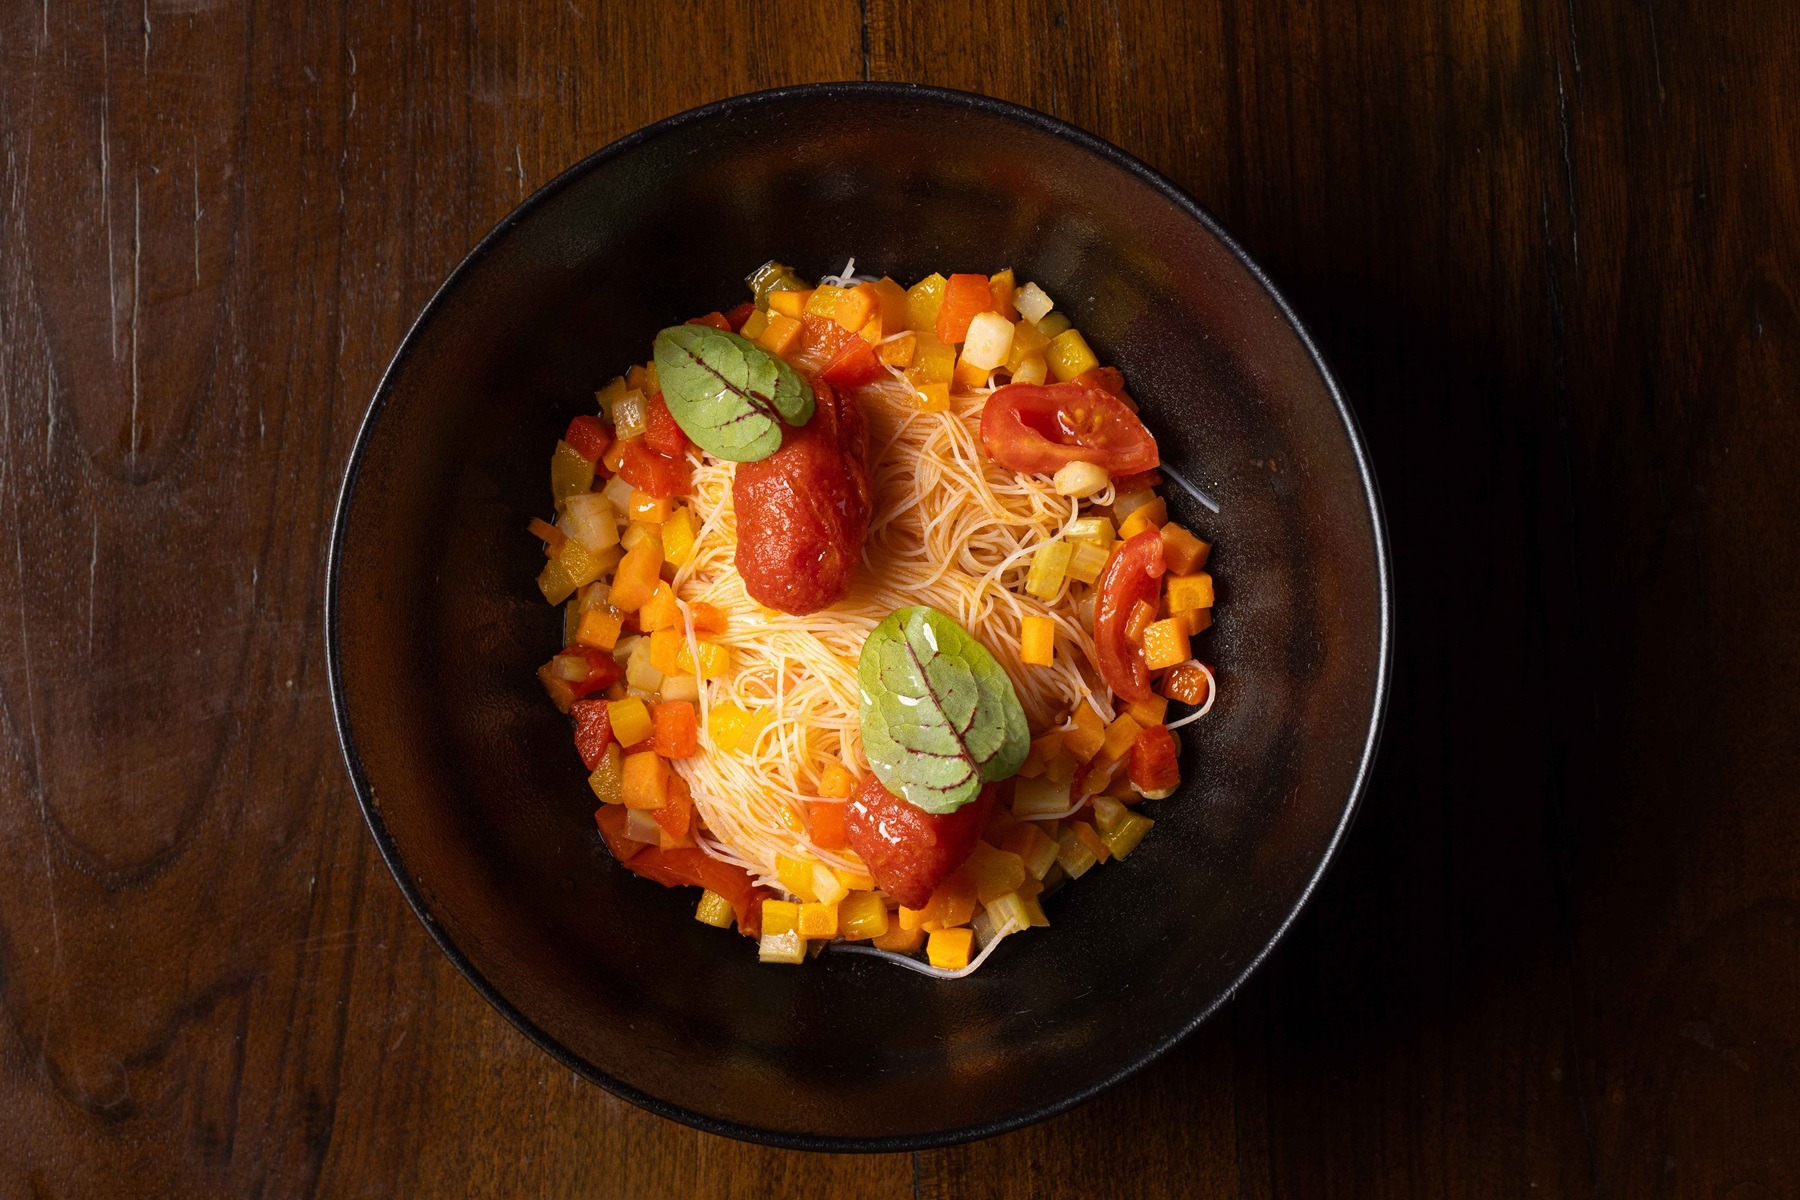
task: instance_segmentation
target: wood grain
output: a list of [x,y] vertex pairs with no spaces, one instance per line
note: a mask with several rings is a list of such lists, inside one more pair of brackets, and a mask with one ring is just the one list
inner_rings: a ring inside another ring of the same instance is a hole
[[[1782,1196],[1800,1191],[1800,889],[1797,712],[1800,280],[1800,18],[1782,5],[1469,1],[1437,7],[1324,2],[905,5],[889,0],[700,6],[569,3],[42,4],[0,11],[0,892],[0,1195],[1177,1196]],[[414,312],[472,242],[530,190],[605,141],[692,104],[780,83],[861,76],[963,86],[1052,111],[1146,158],[1212,208],[1287,291],[1338,369],[1375,450],[1398,562],[1400,655],[1383,763],[1343,860],[1281,950],[1223,1014],[1161,1063],[1083,1109],[1012,1136],[918,1156],[812,1157],[735,1144],[654,1119],[557,1069],[486,1006],[431,946],[374,855],[338,762],[324,687],[320,568],[336,485],[366,398]]]

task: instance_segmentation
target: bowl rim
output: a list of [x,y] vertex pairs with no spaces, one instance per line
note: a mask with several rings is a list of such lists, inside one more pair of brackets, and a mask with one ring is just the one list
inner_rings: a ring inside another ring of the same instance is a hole
[[[792,85],[736,95],[671,115],[627,134],[585,156],[536,189],[482,236],[439,285],[407,330],[378,383],[351,448],[333,517],[326,567],[324,617],[327,666],[334,725],[347,771],[371,837],[406,901],[438,947],[479,994],[533,1043],[575,1074],[648,1111],[705,1132],[786,1149],[823,1152],[900,1153],[951,1146],[1014,1131],[1075,1108],[1142,1070],[1211,1018],[1236,992],[1279,944],[1312,897],[1338,853],[1360,807],[1377,756],[1391,689],[1393,646],[1393,583],[1387,531],[1379,489],[1358,422],[1309,330],[1268,276],[1206,209],[1156,169],[1100,137],[1032,108],[975,93],[921,84],[863,80]],[[772,1130],[709,1116],[642,1091],[574,1053],[513,1005],[470,961],[433,916],[385,824],[362,764],[347,712],[339,639],[341,571],[348,516],[365,454],[399,372],[449,296],[477,266],[525,218],[594,168],[682,127],[748,109],[801,98],[853,98],[927,102],[975,110],[1056,136],[1133,175],[1180,209],[1223,245],[1264,291],[1300,341],[1326,388],[1346,432],[1362,486],[1374,542],[1380,619],[1374,695],[1368,729],[1348,797],[1322,855],[1275,931],[1216,998],[1174,1031],[1093,1084],[982,1123],[917,1134],[853,1137]]]

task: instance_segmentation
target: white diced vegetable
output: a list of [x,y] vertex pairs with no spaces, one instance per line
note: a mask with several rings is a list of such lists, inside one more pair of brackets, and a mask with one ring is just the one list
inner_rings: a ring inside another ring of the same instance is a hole
[[1021,315],[1035,324],[1053,309],[1053,300],[1034,282],[1029,282],[1014,296],[1014,304]]
[[615,401],[613,412],[616,433],[619,439],[642,437],[647,428],[647,400],[642,391],[634,389]]
[[664,701],[682,701],[697,702],[699,698],[698,680],[693,675],[665,675],[660,688],[660,699]]
[[1131,514],[1156,499],[1156,493],[1152,488],[1123,494],[1116,497],[1112,506],[1113,518],[1121,523]]
[[1014,335],[1014,325],[996,312],[977,313],[971,321],[963,343],[962,360],[972,366],[984,370],[992,370],[1006,363]]
[[628,512],[633,486],[620,476],[614,475],[607,483],[600,494],[605,497],[612,506],[620,512]]
[[1053,477],[1053,483],[1058,495],[1085,498],[1103,490],[1110,482],[1110,476],[1104,468],[1090,462],[1076,461],[1067,464],[1058,470]]

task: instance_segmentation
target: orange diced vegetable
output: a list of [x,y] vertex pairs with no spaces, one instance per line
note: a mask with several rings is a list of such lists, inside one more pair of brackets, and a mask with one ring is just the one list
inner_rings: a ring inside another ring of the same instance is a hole
[[603,805],[595,814],[596,823],[609,850],[619,862],[625,863],[645,848],[645,844],[627,837],[625,830],[630,814],[620,805]]
[[908,928],[900,921],[892,921],[884,933],[873,936],[873,944],[876,948],[902,954],[915,953],[926,940],[926,932],[917,926]]
[[710,734],[717,748],[726,753],[739,753],[750,749],[771,719],[763,712],[751,712],[734,703],[727,702],[713,705],[708,714]]
[[1205,608],[1201,609],[1193,609],[1174,614],[1175,619],[1180,621],[1184,630],[1190,638],[1210,628],[1213,624],[1212,609]]
[[972,918],[978,897],[976,884],[972,877],[961,871],[953,873],[940,884],[921,913],[920,923],[925,929],[948,928],[965,924]]
[[808,831],[814,844],[824,850],[843,850],[849,845],[843,802],[808,802],[806,806]]
[[643,700],[636,697],[628,697],[624,699],[609,701],[608,715],[613,736],[622,747],[634,747],[650,738],[654,729],[649,711]]
[[1197,665],[1188,664],[1174,667],[1162,681],[1163,694],[1170,699],[1194,706],[1204,705],[1211,687],[1206,673]]
[[1132,702],[1125,711],[1140,725],[1147,728],[1164,723],[1168,700],[1153,693],[1144,700]]
[[693,704],[686,701],[668,701],[657,705],[653,711],[653,748],[655,753],[665,758],[674,759],[691,757],[699,753],[697,713]]
[[909,367],[913,364],[918,348],[916,336],[910,332],[891,341],[885,341],[877,346],[877,357],[884,365],[899,368]]
[[1191,658],[1188,635],[1180,622],[1174,619],[1167,619],[1153,623],[1145,630],[1144,639],[1145,666],[1152,671],[1174,666]]
[[654,496],[647,492],[634,488],[630,495],[626,509],[630,520],[652,524],[660,524],[667,520],[673,510],[673,500],[667,496]]
[[776,315],[798,319],[805,310],[813,295],[813,291],[809,289],[803,290],[784,290],[771,292],[768,297],[768,308],[772,319]]
[[560,548],[566,539],[566,535],[553,525],[539,518],[533,518],[528,525],[528,531],[546,543],[547,551],[553,554]]
[[1162,527],[1161,534],[1167,571],[1173,576],[1187,574],[1197,570],[1205,564],[1211,547],[1180,525],[1170,522]]
[[681,616],[673,590],[668,583],[659,580],[653,587],[651,595],[640,607],[638,613],[638,626],[644,633],[681,627]]
[[629,809],[658,809],[669,802],[669,772],[665,761],[653,752],[647,751],[625,755],[622,768],[622,797],[624,806]]
[[1027,757],[1019,772],[1022,777],[1033,778],[1043,774],[1048,764],[1062,749],[1064,740],[1063,732],[1056,730],[1052,730],[1033,740]]
[[1135,535],[1151,528],[1158,528],[1167,521],[1166,501],[1159,496],[1135,510],[1120,523],[1119,536],[1121,540],[1128,540]]
[[680,629],[664,628],[652,631],[649,636],[649,661],[654,670],[664,676],[681,674],[678,665],[678,660],[681,649],[685,644],[685,635]]
[[973,932],[966,927],[931,931],[927,947],[927,957],[932,966],[945,969],[958,970],[968,965],[971,955]]
[[775,296],[793,293],[774,293],[771,297],[772,308],[767,325],[756,341],[777,355],[785,355],[793,348],[801,333],[801,321],[796,317],[772,310]]
[[834,762],[827,765],[822,772],[819,787],[819,795],[841,799],[846,799],[855,791],[856,779],[852,773],[839,763]]
[[820,898],[815,889],[814,863],[787,855],[776,855],[776,876],[785,890],[804,901],[818,902]]
[[1022,618],[1021,639],[1021,658],[1026,665],[1051,666],[1054,660],[1054,641],[1055,621],[1048,617],[1033,615],[1027,615]]
[[961,387],[973,389],[986,386],[992,373],[991,368],[979,367],[963,358],[959,357],[954,368],[953,382]]
[[696,632],[725,632],[729,627],[729,619],[726,613],[712,604],[704,602],[695,602],[690,605],[690,613]]
[[987,277],[982,275],[958,273],[948,277],[935,323],[935,333],[940,342],[951,344],[963,341],[970,322],[975,315],[993,309],[993,298]]
[[815,938],[829,939],[837,936],[839,927],[839,906],[835,903],[801,903],[797,927],[801,935],[810,939]]
[[989,286],[991,298],[992,310],[1009,321],[1016,321],[1018,316],[1014,301],[1014,296],[1016,292],[1015,273],[1012,268],[1008,268],[989,277]]
[[1064,746],[1077,761],[1084,763],[1091,760],[1104,743],[1106,725],[1090,703],[1083,701],[1074,714],[1074,727],[1063,731]]
[[1212,577],[1206,571],[1194,574],[1169,576],[1166,581],[1166,602],[1171,613],[1197,609],[1211,608],[1216,600]]
[[1134,644],[1141,644],[1145,631],[1156,619],[1157,609],[1147,601],[1139,600],[1134,605],[1127,621],[1125,631],[1127,639]]
[[621,560],[615,574],[609,598],[612,607],[623,612],[636,612],[651,596],[660,578],[663,551],[654,539],[646,539],[637,543]]
[[1020,822],[1006,835],[1001,848],[1020,858],[1027,872],[1035,879],[1041,881],[1055,862],[1058,848],[1056,842],[1048,836],[1035,824],[1028,822]]
[[672,848],[676,845],[689,842],[693,810],[692,796],[684,778],[672,772],[666,776],[667,801],[662,807],[653,810],[653,816],[663,835],[664,848]]
[[923,412],[947,412],[950,407],[950,387],[948,383],[928,383],[916,386],[916,399],[919,410]]
[[1127,713],[1122,713],[1106,728],[1102,749],[1093,761],[1098,765],[1115,763],[1124,757],[1144,728]]
[[622,619],[618,613],[609,609],[591,609],[581,613],[574,640],[578,644],[610,652],[615,647],[622,628]]
[[877,301],[879,314],[884,330],[891,333],[909,328],[907,320],[907,292],[893,279],[884,277],[875,283],[867,286],[872,288]]
[[888,911],[881,897],[871,891],[857,891],[846,897],[838,906],[838,934],[848,940],[855,941],[879,938],[888,933],[890,926]]
[[878,307],[879,297],[873,285],[865,283],[845,291],[838,297],[835,308],[831,314],[834,321],[846,331],[855,332],[861,329]]

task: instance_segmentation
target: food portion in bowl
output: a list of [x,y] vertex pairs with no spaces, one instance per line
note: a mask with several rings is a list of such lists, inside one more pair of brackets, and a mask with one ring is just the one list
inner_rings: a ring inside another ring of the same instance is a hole
[[537,582],[548,602],[564,606],[564,648],[538,671],[550,699],[571,718],[606,846],[624,867],[665,885],[701,887],[697,920],[757,937],[763,961],[798,963],[827,946],[875,954],[945,977],[970,973],[1009,934],[1049,924],[1042,899],[1099,863],[1128,856],[1155,824],[1138,806],[1170,796],[1179,782],[1177,729],[1210,711],[1217,687],[1192,642],[1212,624],[1208,542],[1170,519],[1160,488],[1170,471],[1116,369],[1104,366],[1046,293],[1012,273],[931,275],[909,288],[853,270],[811,286],[775,262],[750,275],[751,300],[659,332],[650,359],[599,389],[597,413],[575,417],[551,458],[556,520],[531,522],[549,558]]

